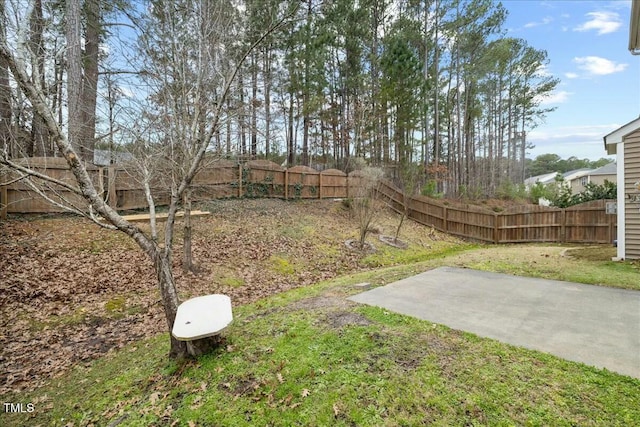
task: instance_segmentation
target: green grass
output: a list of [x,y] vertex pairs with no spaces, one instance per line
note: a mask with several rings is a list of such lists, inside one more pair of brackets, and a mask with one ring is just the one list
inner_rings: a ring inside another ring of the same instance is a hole
[[[359,273],[279,294],[246,306],[234,308],[235,322],[223,333],[227,341],[213,353],[194,361],[178,363],[167,359],[168,339],[164,334],[110,354],[86,367],[78,367],[69,374],[32,394],[6,397],[4,401],[35,402],[34,414],[1,414],[0,425],[95,425],[144,426],[153,425],[243,426],[264,425],[406,426],[423,425],[450,426],[476,425],[589,426],[627,426],[640,424],[640,380],[565,360],[547,354],[508,345],[378,308],[349,303],[345,298],[357,291],[352,285],[366,281],[379,286],[440,265],[478,264],[484,258],[486,267],[512,273],[534,268],[517,257],[501,256],[503,248],[483,247],[459,253],[452,250],[422,262]],[[582,260],[542,256],[528,260],[552,276]],[[591,261],[592,272],[606,278],[618,269],[619,279],[627,281],[638,273],[622,264]],[[584,273],[574,270],[564,274],[575,279]],[[485,258],[497,250],[492,263]],[[549,248],[550,254],[563,248]]]
[[272,255],[268,260],[268,264],[267,268],[275,273],[285,276],[292,275],[296,273],[296,266],[294,262],[289,260],[286,255],[281,254],[279,255]]
[[374,253],[363,258],[361,263],[369,267],[384,267],[398,265],[412,264],[435,259],[439,259],[447,255],[464,251],[474,247],[473,245],[459,245],[454,247],[445,243],[434,247],[411,244],[407,249],[401,249],[386,245],[380,244]]
[[[487,246],[478,251],[471,251],[448,258],[446,261],[452,265],[494,272],[590,284],[640,290],[640,264],[636,261],[614,262],[608,258],[590,259],[590,254],[595,249],[591,247],[579,248],[564,252],[566,248],[559,246],[545,246],[542,254],[534,252],[536,248],[542,248],[537,245],[506,245],[504,246]],[[577,256],[583,249],[587,252],[586,258]]]

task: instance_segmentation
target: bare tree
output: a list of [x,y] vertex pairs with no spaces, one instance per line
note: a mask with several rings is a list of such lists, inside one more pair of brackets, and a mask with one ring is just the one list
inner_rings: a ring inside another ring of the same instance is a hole
[[381,168],[366,167],[360,171],[355,173],[359,182],[355,186],[355,194],[352,200],[352,207],[359,229],[359,236],[358,245],[361,250],[365,250],[366,238],[371,228],[371,224],[375,216],[379,209],[376,203],[376,192],[383,176],[383,172]]
[[[32,68],[25,59],[30,56],[23,44],[17,42],[18,25],[10,29],[15,32],[9,35],[4,24],[0,32],[0,64],[6,64],[19,90],[42,118],[57,149],[65,159],[76,180],[72,183],[56,180],[10,158],[6,144],[0,156],[0,164],[8,168],[23,181],[32,183],[34,187],[42,182],[62,187],[67,191],[80,196],[85,206],[65,206],[70,210],[88,217],[101,226],[124,233],[134,240],[148,256],[154,265],[168,328],[172,329],[178,306],[180,302],[172,271],[173,238],[176,214],[184,196],[190,190],[194,178],[205,158],[205,154],[219,125],[222,109],[241,64],[268,33],[274,31],[289,15],[276,22],[241,55],[230,68],[213,70],[204,66],[203,71],[210,74],[199,74],[196,65],[205,63],[208,58],[198,57],[201,62],[193,63],[200,91],[193,96],[205,96],[206,90],[205,80],[216,78],[222,83],[219,99],[208,104],[211,108],[202,111],[201,102],[185,105],[175,104],[176,109],[196,107],[196,113],[189,117],[192,137],[185,141],[174,140],[174,157],[164,159],[171,165],[172,176],[168,214],[164,230],[164,245],[157,241],[157,235],[153,232],[149,235],[135,225],[127,221],[115,210],[105,202],[92,181],[78,150],[80,136],[77,131],[82,127],[81,94],[82,57],[80,47],[80,7],[80,0],[66,0],[67,65],[69,106],[67,127],[63,127],[57,122],[55,113],[49,105],[41,87],[35,81]],[[171,337],[170,356],[175,357],[184,357],[195,354],[198,350],[194,346]],[[192,0],[187,6],[212,7],[216,2],[212,0]],[[171,125],[180,118],[176,116],[163,116],[164,120]],[[154,198],[147,184],[147,194],[150,207],[154,206]],[[202,22],[202,28],[213,27],[214,22]],[[216,48],[207,44],[200,53],[209,48],[214,52]],[[200,11],[187,8],[192,14]],[[98,215],[106,220],[106,224],[99,220]],[[205,13],[205,18],[213,16]],[[218,50],[219,55],[225,50]]]
[[405,220],[409,217],[410,209],[410,203],[411,199],[416,193],[418,188],[420,173],[419,168],[416,164],[410,163],[402,164],[399,172],[400,184],[402,192],[403,201],[402,202],[403,209],[393,240],[396,245],[401,244],[398,240],[401,228]]

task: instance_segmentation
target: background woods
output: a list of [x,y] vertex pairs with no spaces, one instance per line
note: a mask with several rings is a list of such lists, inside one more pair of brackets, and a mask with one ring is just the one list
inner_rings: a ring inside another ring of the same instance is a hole
[[[185,170],[204,140],[207,152],[223,158],[265,158],[279,163],[341,169],[347,172],[361,165],[362,159],[372,165],[386,167],[391,175],[401,176],[397,169],[420,165],[420,182],[434,181],[437,191],[452,195],[493,195],[504,181],[519,182],[530,173],[526,170],[527,133],[550,111],[540,104],[559,82],[546,72],[547,55],[521,39],[504,37],[505,8],[491,0],[348,0],[292,2],[287,0],[106,2],[99,0],[78,0],[55,3],[36,0],[20,2],[22,7],[2,6],[2,36],[29,56],[29,76],[60,127],[68,130],[70,140],[83,160],[94,162],[94,149],[108,150],[104,162],[114,162],[123,150],[132,153],[149,176],[157,168],[152,162],[170,157],[177,169]],[[37,107],[13,85],[14,78],[4,59],[0,63],[0,136],[8,158],[60,155]],[[274,29],[279,19],[288,12],[289,20]],[[230,70],[238,68],[232,81],[228,78]]]

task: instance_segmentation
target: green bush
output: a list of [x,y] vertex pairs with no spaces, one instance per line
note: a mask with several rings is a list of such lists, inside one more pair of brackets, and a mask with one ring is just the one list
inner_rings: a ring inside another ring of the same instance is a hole
[[443,193],[441,193],[437,192],[437,181],[432,179],[428,180],[421,190],[421,194],[424,196],[435,198],[441,198],[443,197]]
[[505,200],[509,200],[522,199],[527,198],[527,193],[524,184],[515,184],[509,180],[507,180],[502,182],[496,191],[496,196],[501,199]]
[[[546,195],[542,196],[550,200],[552,205],[556,207],[563,208],[595,200],[608,199],[617,199],[617,184],[605,180],[605,183],[601,185],[593,183],[586,184],[585,191],[577,194],[572,194],[571,188],[560,181],[558,184],[550,184],[545,187]],[[536,192],[541,191],[539,187]]]
[[536,184],[531,187],[529,191],[529,198],[531,202],[537,204],[541,198],[548,200],[552,200],[554,196],[553,193],[548,186],[546,186],[540,182],[536,182]]

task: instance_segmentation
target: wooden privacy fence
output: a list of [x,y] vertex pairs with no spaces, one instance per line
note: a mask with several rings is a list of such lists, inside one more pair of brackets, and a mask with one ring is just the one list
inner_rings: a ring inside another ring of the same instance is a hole
[[[616,215],[606,214],[606,201],[599,200],[563,209],[530,205],[510,208],[500,212],[495,212],[475,206],[449,203],[421,196],[407,198],[409,218],[443,232],[480,241],[495,243],[546,242],[611,243],[616,237]],[[342,198],[356,195],[362,178],[361,172],[355,171],[348,175],[338,170],[332,169],[319,172],[303,165],[286,169],[270,161],[260,160],[239,163],[217,159],[206,164],[195,177],[193,185],[193,200],[209,200],[228,197],[269,197],[289,199],[309,199]],[[88,167],[89,175],[109,205],[118,210],[127,210],[147,208],[142,181],[133,169]],[[21,180],[14,173],[6,173],[0,177],[0,183],[11,183],[0,187],[0,217],[5,218],[8,213],[37,213],[62,212],[61,208],[47,202]],[[21,161],[38,172],[74,186],[76,181],[63,158],[29,158]],[[157,205],[167,205],[170,195],[170,171],[157,173],[150,183]],[[399,212],[404,212],[405,198],[402,192],[389,182],[383,181],[378,189],[378,196]],[[40,187],[54,200],[86,206],[83,199],[61,186]]]
[[408,202],[408,217],[424,225],[431,226],[440,231],[458,236],[491,243],[549,242],[594,243],[611,243],[616,239],[617,227],[616,214],[606,214],[606,203],[612,201],[602,200],[592,201],[564,209],[532,205],[512,207],[500,212],[495,212],[475,206],[449,203],[421,196],[405,198],[403,192],[385,180],[378,188],[378,196],[384,200],[396,211],[402,213]]
[[[289,199],[316,199],[349,197],[349,184],[357,181],[359,172],[353,172],[350,176],[339,170],[331,169],[320,172],[306,166],[297,166],[287,169],[267,160],[258,160],[241,163],[224,160],[209,161],[197,174],[193,183],[193,201],[209,200],[230,197],[271,197]],[[118,210],[130,210],[148,207],[143,188],[142,179],[134,168],[102,167],[88,166],[88,171],[94,183],[110,206]],[[63,212],[61,208],[46,201],[22,180],[15,180],[18,176],[14,173],[0,174],[0,183],[11,183],[0,187],[0,217],[5,218],[8,213],[46,213]],[[19,161],[36,171],[74,186],[78,185],[64,158],[29,158]],[[155,203],[159,206],[168,204],[170,193],[170,171],[159,171],[150,181]],[[61,186],[42,184],[40,188],[51,198],[61,203],[69,202],[78,206],[86,205],[82,198]]]

